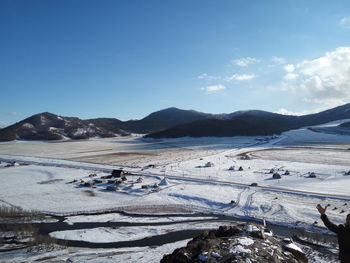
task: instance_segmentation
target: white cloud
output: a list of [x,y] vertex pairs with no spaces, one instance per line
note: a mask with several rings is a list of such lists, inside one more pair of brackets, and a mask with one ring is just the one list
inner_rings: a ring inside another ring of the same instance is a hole
[[223,85],[219,84],[217,85],[213,85],[201,88],[201,90],[205,91],[208,94],[216,93],[217,92],[225,89],[227,88]]
[[321,57],[313,60],[307,60],[295,65],[287,65],[284,69],[288,72],[284,78],[287,81],[293,81],[293,83],[287,83],[286,85],[290,84],[289,89],[301,93],[304,97],[304,101],[331,106],[336,106],[350,102],[350,47],[340,47],[328,53]]
[[228,77],[227,77],[224,79],[228,82],[233,81],[241,81],[254,79],[256,76],[253,74],[233,74],[232,76]]
[[208,81],[221,79],[221,77],[219,76],[212,76],[205,73],[202,74],[200,74],[200,75],[196,77],[199,79],[207,80]]
[[277,64],[282,64],[286,63],[286,62],[285,58],[275,56],[271,58],[271,62],[272,61]]
[[288,72],[294,72],[295,68],[296,67],[292,64],[289,64],[284,66],[284,70]]
[[260,62],[259,60],[251,57],[245,57],[247,58],[243,58],[232,60],[231,63],[238,66],[243,67],[247,67],[248,65],[255,64]]
[[298,74],[293,73],[289,73],[285,75],[284,78],[285,80],[289,81],[296,80],[298,78]]
[[340,25],[346,28],[350,29],[350,17],[346,17],[342,18],[339,22],[339,26]]

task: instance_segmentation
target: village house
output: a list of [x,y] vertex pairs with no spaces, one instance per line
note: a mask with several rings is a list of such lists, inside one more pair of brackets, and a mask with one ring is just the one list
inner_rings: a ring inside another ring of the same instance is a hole
[[117,170],[113,170],[112,173],[112,177],[120,178],[121,177],[125,174],[123,170],[119,169],[115,169]]

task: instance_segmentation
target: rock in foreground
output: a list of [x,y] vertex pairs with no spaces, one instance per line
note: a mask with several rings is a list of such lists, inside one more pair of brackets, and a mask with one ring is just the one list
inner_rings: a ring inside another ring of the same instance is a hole
[[186,247],[176,249],[172,254],[166,255],[162,258],[161,263],[179,263],[202,262],[226,262],[249,263],[257,262],[262,263],[304,263],[308,261],[305,255],[301,249],[289,239],[283,240],[272,235],[273,234],[260,226],[248,224],[241,224],[232,227],[222,226],[216,230],[206,231],[202,234],[189,242]]

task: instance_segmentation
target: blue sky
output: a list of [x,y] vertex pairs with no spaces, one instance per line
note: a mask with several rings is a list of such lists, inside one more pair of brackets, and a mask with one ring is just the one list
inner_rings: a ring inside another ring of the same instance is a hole
[[258,109],[276,112],[301,114],[313,112],[350,102],[350,1],[332,1],[244,0],[218,1],[192,0],[160,1],[122,0],[113,1],[65,0],[1,0],[0,5],[0,84],[1,90],[0,123],[12,123],[34,114],[45,111],[65,116],[76,116],[81,118],[114,117],[123,120],[141,118],[152,112],[169,107],[175,107],[213,113],[229,113],[237,110]]

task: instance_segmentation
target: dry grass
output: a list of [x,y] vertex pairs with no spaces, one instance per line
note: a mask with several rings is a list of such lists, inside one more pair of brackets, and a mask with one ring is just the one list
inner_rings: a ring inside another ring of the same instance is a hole
[[48,236],[42,235],[39,232],[38,226],[31,223],[34,220],[41,220],[45,219],[45,215],[39,213],[35,211],[26,211],[20,208],[12,207],[0,206],[0,217],[1,221],[0,232],[0,245],[6,244],[6,240],[4,239],[5,233],[8,237],[9,234],[18,242],[26,245],[29,247],[38,247],[48,249],[52,249],[55,245],[55,240]]
[[39,184],[49,184],[61,181],[63,181],[63,179],[53,179],[51,180],[43,181],[36,183]]
[[0,206],[0,222],[14,222],[18,221],[22,222],[34,220],[43,220],[46,216],[36,211],[27,211],[17,207],[14,207]]

